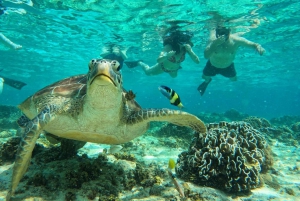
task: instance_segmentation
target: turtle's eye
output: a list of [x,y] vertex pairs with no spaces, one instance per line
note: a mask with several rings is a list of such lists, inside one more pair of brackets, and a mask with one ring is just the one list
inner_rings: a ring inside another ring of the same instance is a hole
[[120,71],[121,67],[120,63],[118,61],[114,60],[111,62],[112,69],[115,71]]
[[92,59],[89,63],[88,68],[89,66],[89,70],[91,70],[92,66],[94,66],[96,64],[97,60],[98,59]]

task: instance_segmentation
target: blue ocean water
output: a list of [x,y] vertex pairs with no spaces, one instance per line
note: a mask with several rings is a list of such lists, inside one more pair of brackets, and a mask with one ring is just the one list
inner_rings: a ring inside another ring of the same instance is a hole
[[[141,68],[128,69],[125,65],[122,70],[125,88],[133,90],[137,95],[136,100],[145,108],[154,107],[159,108],[163,107],[174,108],[158,90],[158,85],[166,85],[175,89],[180,96],[186,111],[197,115],[201,112],[223,112],[233,108],[243,113],[266,118],[270,118],[285,115],[300,115],[300,72],[299,68],[300,58],[299,50],[300,44],[300,25],[299,0],[266,0],[262,1],[244,0],[235,1],[229,0],[218,1],[214,0],[198,1],[171,0],[141,1],[120,0],[93,1],[87,0],[79,1],[63,0],[65,1],[39,0],[30,1],[24,0],[2,0],[0,9],[4,12],[0,17],[0,32],[16,44],[23,45],[21,50],[13,50],[0,42],[0,63],[1,75],[28,83],[21,91],[5,85],[0,98],[0,104],[17,105],[41,88],[61,79],[74,75],[86,73],[88,69],[88,62],[92,59],[98,57],[104,44],[108,42],[116,43],[130,48],[127,53],[130,60],[141,59],[151,66],[155,64],[157,56],[162,48],[160,29],[169,25],[168,21],[182,20],[190,23],[182,23],[184,29],[192,31],[194,35],[193,41],[195,45],[193,49],[200,59],[200,64],[194,64],[188,56],[183,63],[178,77],[172,78],[167,74],[152,76],[146,76]],[[259,43],[266,49],[266,53],[261,56],[251,49],[240,48],[236,56],[235,63],[238,75],[238,82],[232,82],[221,76],[215,76],[203,97],[199,95],[197,87],[202,81],[201,77],[202,71],[206,63],[203,54],[209,34],[208,30],[213,27],[215,19],[221,19],[236,32],[245,32],[244,37],[252,41]],[[257,27],[250,26],[255,22],[259,22]]]

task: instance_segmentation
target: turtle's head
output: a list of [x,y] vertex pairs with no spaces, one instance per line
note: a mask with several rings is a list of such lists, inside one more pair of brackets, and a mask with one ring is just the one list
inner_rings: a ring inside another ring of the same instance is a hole
[[102,101],[104,97],[107,97],[107,101],[109,101],[109,99],[112,99],[117,97],[121,97],[122,91],[122,77],[120,71],[120,65],[118,61],[114,60],[96,59],[94,59],[89,62],[89,71],[87,77],[87,95],[91,97],[95,97],[98,99],[102,99]]
[[118,61],[114,60],[108,60],[102,59],[96,60],[98,59],[94,59],[89,62],[88,85],[92,86],[94,84],[100,86],[105,86],[112,85],[116,87],[116,88],[120,88],[122,84],[122,77],[120,71],[120,64]]

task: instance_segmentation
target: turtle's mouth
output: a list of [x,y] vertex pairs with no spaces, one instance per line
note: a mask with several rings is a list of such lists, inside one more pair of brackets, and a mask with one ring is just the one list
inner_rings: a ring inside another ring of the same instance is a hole
[[104,74],[99,74],[93,78],[90,84],[90,85],[94,82],[96,78],[99,78],[99,80],[103,81],[107,83],[107,82],[111,82],[113,85],[117,87],[116,83],[114,81],[111,77]]

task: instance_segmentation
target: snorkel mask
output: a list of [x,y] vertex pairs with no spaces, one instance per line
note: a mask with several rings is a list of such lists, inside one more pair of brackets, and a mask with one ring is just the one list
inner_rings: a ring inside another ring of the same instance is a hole
[[176,38],[177,42],[178,42],[178,44],[182,45],[187,43],[190,42],[191,38],[193,37],[193,33],[192,33],[188,31],[181,31],[183,32],[179,32]]
[[180,45],[186,44],[186,43],[190,42],[191,38],[194,36],[193,33],[192,33],[188,31],[181,31],[175,30],[177,31],[173,31],[168,33],[164,36],[164,40],[166,39],[170,39],[174,42],[179,44]]
[[216,30],[216,38],[218,38],[222,36],[224,36],[226,39],[227,40],[229,39],[230,29],[231,28],[221,27],[217,27]]

